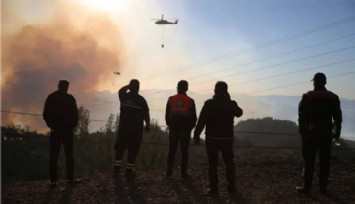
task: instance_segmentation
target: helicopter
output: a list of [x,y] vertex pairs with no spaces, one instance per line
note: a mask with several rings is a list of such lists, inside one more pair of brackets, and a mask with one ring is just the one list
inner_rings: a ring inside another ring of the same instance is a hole
[[175,20],[175,22],[171,22],[164,19],[164,15],[162,15],[161,19],[156,19],[154,20],[158,20],[154,23],[159,25],[170,24],[178,24],[178,19]]
[[[164,40],[164,34],[163,27],[164,25],[173,24],[178,24],[178,20],[177,18],[174,22],[168,21],[164,19],[164,15],[162,13],[161,19],[153,19],[151,20],[156,20],[155,24],[160,25],[162,25],[162,37]],[[164,48],[164,43],[163,44],[162,42],[161,47]]]

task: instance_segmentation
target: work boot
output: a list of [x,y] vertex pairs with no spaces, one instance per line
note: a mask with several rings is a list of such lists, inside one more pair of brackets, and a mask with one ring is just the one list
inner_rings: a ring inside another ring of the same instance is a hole
[[297,193],[305,195],[307,195],[307,196],[311,194],[310,188],[308,188],[304,186],[298,186],[300,187],[296,187],[296,189]]
[[78,184],[82,181],[79,179],[69,179],[71,180],[67,180],[66,183],[72,185]]

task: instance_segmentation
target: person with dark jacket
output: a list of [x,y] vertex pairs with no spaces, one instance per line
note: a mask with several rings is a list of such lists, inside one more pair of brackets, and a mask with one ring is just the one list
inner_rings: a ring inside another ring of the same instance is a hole
[[315,73],[313,80],[314,90],[303,94],[302,98],[299,104],[298,114],[299,118],[299,131],[302,136],[302,150],[304,161],[303,186],[296,188],[297,192],[304,194],[310,194],[313,177],[315,158],[316,160],[316,152],[318,152],[320,166],[319,173],[319,184],[321,194],[327,194],[327,185],[330,166],[331,152],[332,141],[334,142],[338,141],[341,133],[342,114],[339,97],[335,94],[325,88],[326,80],[326,76],[322,73]]
[[199,145],[200,139],[200,134],[206,125],[205,135],[206,133],[206,148],[209,161],[209,166],[208,170],[210,190],[208,192],[209,195],[214,196],[218,196],[218,175],[217,171],[218,161],[218,152],[221,151],[224,162],[226,166],[226,175],[228,183],[228,191],[231,195],[236,193],[235,180],[234,153],[233,155],[234,127],[234,117],[241,117],[244,111],[238,106],[237,102],[231,99],[228,90],[228,85],[222,81],[218,81],[215,86],[214,90],[215,94],[212,99],[210,99],[205,102],[200,114],[194,133],[194,143]]
[[173,96],[170,96],[167,102],[165,118],[167,126],[169,127],[169,150],[167,160],[167,169],[166,176],[170,177],[173,173],[174,160],[177,147],[180,140],[181,162],[181,178],[187,178],[190,176],[187,174],[188,160],[188,149],[191,135],[191,131],[194,127],[197,119],[195,103],[193,99],[189,97],[186,93],[188,89],[188,82],[184,80],[178,81],[177,90],[177,94]]
[[57,180],[57,162],[60,150],[61,143],[63,143],[66,158],[67,174],[67,183],[74,183],[80,180],[74,180],[73,175],[74,166],[73,147],[73,129],[77,126],[78,122],[78,111],[75,98],[71,95],[67,93],[69,86],[69,82],[65,80],[60,80],[58,86],[58,90],[49,95],[46,100],[44,109],[43,113],[43,117],[47,125],[51,129],[50,138],[50,162],[49,166],[50,180],[50,185],[55,187]]
[[138,94],[140,85],[139,81],[136,79],[132,79],[128,85],[124,86],[120,89],[118,94],[121,105],[120,106],[120,114],[117,140],[115,146],[116,153],[115,155],[114,168],[118,174],[122,165],[122,159],[126,148],[128,151],[126,167],[125,176],[131,178],[135,177],[136,175],[133,170],[134,168],[134,163],[138,154],[142,140],[144,123],[144,121],[146,125],[144,129],[146,133],[150,131],[150,118],[148,105],[144,97]]

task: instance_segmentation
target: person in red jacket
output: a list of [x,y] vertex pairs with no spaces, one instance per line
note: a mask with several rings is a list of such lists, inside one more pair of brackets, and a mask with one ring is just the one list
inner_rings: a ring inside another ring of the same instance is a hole
[[313,80],[314,90],[303,94],[302,98],[299,104],[298,114],[299,118],[299,131],[302,136],[302,150],[304,161],[303,186],[295,188],[298,193],[306,194],[310,194],[313,178],[315,158],[316,158],[316,152],[318,151],[320,167],[319,172],[319,184],[321,194],[327,194],[327,185],[330,166],[331,150],[332,141],[334,142],[338,141],[341,133],[342,114],[339,97],[335,94],[325,88],[326,80],[326,76],[322,73],[315,73]]
[[72,95],[68,94],[69,82],[65,80],[60,80],[58,86],[58,90],[49,95],[46,100],[44,109],[43,113],[43,117],[47,125],[51,129],[50,138],[50,162],[49,166],[50,180],[50,185],[55,187],[57,180],[57,162],[60,150],[61,143],[63,143],[66,158],[67,172],[67,183],[75,183],[79,181],[73,179],[74,162],[73,151],[73,129],[77,126],[78,122],[78,111],[75,98]]
[[218,174],[217,170],[218,162],[218,154],[220,150],[226,166],[226,175],[228,183],[228,193],[232,195],[236,194],[235,179],[234,154],[233,153],[234,129],[234,117],[241,117],[244,111],[238,106],[237,102],[231,99],[228,90],[228,84],[222,81],[218,81],[215,86],[214,90],[215,94],[212,99],[210,99],[205,102],[200,114],[194,133],[194,143],[199,145],[200,139],[200,134],[206,125],[206,148],[209,161],[209,166],[208,170],[210,189],[207,193],[211,196],[218,196]]
[[193,99],[189,97],[186,93],[188,89],[188,82],[184,80],[178,81],[177,90],[177,94],[173,96],[170,96],[167,102],[165,118],[167,126],[169,127],[169,150],[167,160],[167,167],[166,176],[170,177],[173,173],[174,160],[177,147],[180,140],[181,162],[181,178],[187,178],[190,176],[187,174],[188,160],[188,150],[191,134],[191,132],[195,125],[197,119],[195,103]]

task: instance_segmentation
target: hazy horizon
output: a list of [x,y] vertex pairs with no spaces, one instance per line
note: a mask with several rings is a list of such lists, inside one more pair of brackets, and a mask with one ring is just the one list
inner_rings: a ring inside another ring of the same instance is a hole
[[[104,0],[100,1],[84,0],[65,0],[61,1],[39,0],[35,3],[19,0],[3,0],[1,4],[2,21],[1,38],[1,124],[14,123],[28,125],[33,128],[46,130],[42,118],[33,114],[41,114],[46,96],[55,90],[59,79],[67,79],[71,83],[69,91],[76,97],[78,105],[83,104],[92,114],[91,119],[106,121],[110,113],[118,113],[119,103],[116,94],[119,88],[126,84],[133,78],[139,79],[141,83],[141,94],[148,93],[147,100],[151,110],[152,118],[159,120],[159,124],[165,125],[164,116],[165,104],[168,96],[174,94],[177,82],[182,79],[189,81],[191,97],[195,97],[198,111],[206,99],[211,97],[214,84],[220,80],[227,82],[233,99],[237,100],[245,110],[246,115],[240,119],[267,117],[296,121],[297,113],[293,111],[299,101],[276,101],[269,103],[267,96],[301,97],[303,93],[313,89],[311,79],[316,72],[324,72],[327,76],[327,88],[337,94],[343,99],[349,99],[352,108],[355,100],[355,65],[355,18],[354,14],[355,2],[346,0],[303,1],[291,0],[282,1],[274,0],[241,0],[237,1],[225,0],[166,1],[160,0],[143,1],[135,0]],[[160,19],[163,13],[166,20],[180,20],[177,25],[156,26],[154,19]],[[350,124],[354,116],[354,109],[348,109],[346,113],[345,130],[354,133]],[[95,129],[105,122],[95,121]],[[266,97],[258,102],[251,97]]]

